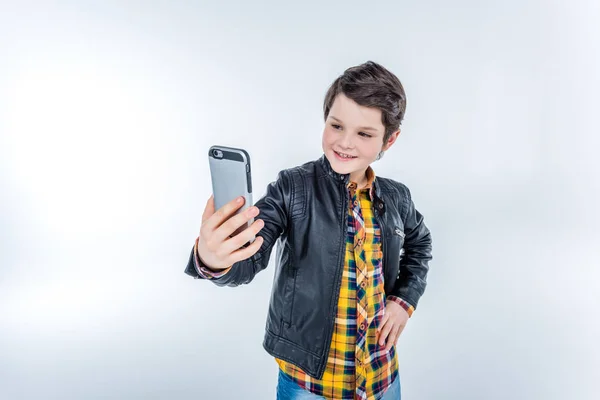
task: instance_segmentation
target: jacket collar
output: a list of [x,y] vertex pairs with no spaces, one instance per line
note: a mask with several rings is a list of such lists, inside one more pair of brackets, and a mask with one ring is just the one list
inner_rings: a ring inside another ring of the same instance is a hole
[[340,181],[347,185],[349,181],[349,174],[340,174],[336,172],[332,169],[331,165],[324,153],[318,160],[320,164],[324,170],[327,174],[329,176],[336,181],[340,182]]

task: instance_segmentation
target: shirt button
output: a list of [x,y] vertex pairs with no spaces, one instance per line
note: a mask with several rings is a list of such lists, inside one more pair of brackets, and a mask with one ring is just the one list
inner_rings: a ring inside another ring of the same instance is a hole
[[354,202],[354,206],[358,206],[359,203],[358,200],[355,200]]
[[364,289],[366,286],[366,281],[362,281],[364,282],[361,282],[360,286]]
[[384,205],[382,204],[384,203],[379,203],[378,206],[379,209],[382,209]]
[[363,323],[361,323],[359,327],[360,330],[365,330],[365,324]]

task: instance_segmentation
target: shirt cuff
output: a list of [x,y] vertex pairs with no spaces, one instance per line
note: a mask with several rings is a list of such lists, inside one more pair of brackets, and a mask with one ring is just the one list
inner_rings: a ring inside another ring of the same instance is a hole
[[212,279],[221,277],[227,273],[231,270],[232,266],[229,267],[223,270],[216,271],[209,268],[204,265],[200,259],[198,253],[198,245],[199,237],[195,240],[194,249],[194,264],[196,270],[200,276],[206,279]]
[[415,309],[413,306],[404,300],[396,296],[390,295],[386,297],[388,301],[394,301],[405,309],[410,317],[411,317]]

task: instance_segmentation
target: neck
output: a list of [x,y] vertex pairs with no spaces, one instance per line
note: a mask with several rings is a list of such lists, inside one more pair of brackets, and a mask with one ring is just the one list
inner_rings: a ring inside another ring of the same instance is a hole
[[357,184],[357,188],[362,188],[367,184],[368,180],[366,176],[366,168],[365,170],[354,172],[350,174],[350,181],[358,183]]

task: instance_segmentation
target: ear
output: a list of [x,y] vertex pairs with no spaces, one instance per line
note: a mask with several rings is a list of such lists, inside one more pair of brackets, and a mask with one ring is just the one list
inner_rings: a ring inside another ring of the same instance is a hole
[[394,144],[398,137],[400,133],[400,129],[391,134],[387,142],[383,145],[382,150],[382,151],[386,151]]

